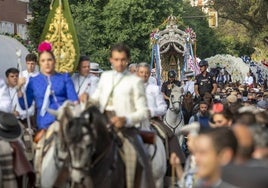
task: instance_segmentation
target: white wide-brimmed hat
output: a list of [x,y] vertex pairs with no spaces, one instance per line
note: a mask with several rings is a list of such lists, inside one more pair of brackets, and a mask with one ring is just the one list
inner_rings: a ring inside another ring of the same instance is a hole
[[103,71],[103,70],[99,68],[99,64],[97,63],[92,62],[91,64],[90,62],[90,73],[102,73]]

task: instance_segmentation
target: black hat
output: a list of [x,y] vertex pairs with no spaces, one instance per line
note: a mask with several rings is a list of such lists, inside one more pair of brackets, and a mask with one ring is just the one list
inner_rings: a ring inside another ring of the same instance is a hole
[[22,130],[20,125],[19,124],[17,119],[16,118],[13,114],[0,111],[0,139],[8,141],[13,141],[17,139],[21,136]]
[[208,61],[204,60],[201,60],[199,63],[199,67],[206,66],[208,66]]
[[175,78],[176,77],[176,73],[175,70],[169,70],[168,73],[168,77],[171,78]]

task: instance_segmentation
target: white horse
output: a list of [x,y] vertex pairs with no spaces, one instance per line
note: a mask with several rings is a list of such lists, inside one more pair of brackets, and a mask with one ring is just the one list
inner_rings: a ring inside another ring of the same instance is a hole
[[146,147],[150,157],[151,157],[151,161],[153,176],[155,183],[155,187],[158,188],[163,188],[164,186],[164,178],[166,173],[167,167],[167,158],[164,145],[162,140],[161,140],[159,136],[156,135],[155,137],[155,141],[154,145],[146,145]]
[[[34,159],[34,165],[37,172],[37,178],[36,187],[49,188],[53,187],[58,177],[58,176],[62,169],[65,161],[67,159],[68,153],[67,145],[63,142],[64,136],[63,131],[63,127],[65,127],[68,122],[66,117],[71,118],[78,116],[84,109],[84,108],[80,106],[76,106],[72,105],[72,102],[66,101],[57,111],[49,109],[48,111],[56,116],[57,116],[57,121],[52,124],[48,129],[45,134],[43,140],[44,138],[43,144],[37,145],[36,149],[41,151],[36,151]],[[71,109],[67,111],[70,113],[66,113],[66,108]]]
[[[175,135],[179,135],[179,129],[184,126],[184,120],[182,110],[182,95],[183,97],[182,87],[179,87],[173,84],[172,89],[169,102],[169,107],[165,116],[164,117],[163,122],[172,130]],[[181,145],[181,140],[180,143]]]

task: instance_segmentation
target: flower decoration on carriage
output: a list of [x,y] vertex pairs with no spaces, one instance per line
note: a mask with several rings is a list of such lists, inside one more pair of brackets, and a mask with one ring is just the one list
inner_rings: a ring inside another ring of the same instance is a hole
[[192,28],[188,27],[185,29],[186,36],[186,40],[189,42],[194,42],[196,39],[196,34],[193,30]]
[[156,44],[159,39],[159,33],[158,35],[159,29],[154,29],[150,35],[150,41],[151,45]]
[[38,52],[40,53],[46,51],[52,51],[52,44],[51,43],[47,41],[45,41],[41,42],[38,46]]

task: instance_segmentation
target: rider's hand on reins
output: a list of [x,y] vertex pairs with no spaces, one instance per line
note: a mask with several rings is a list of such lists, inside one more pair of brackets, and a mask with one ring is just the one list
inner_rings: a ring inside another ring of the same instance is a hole
[[121,117],[115,116],[111,118],[110,121],[112,125],[113,125],[117,128],[122,128],[126,123],[126,118],[125,117]]

